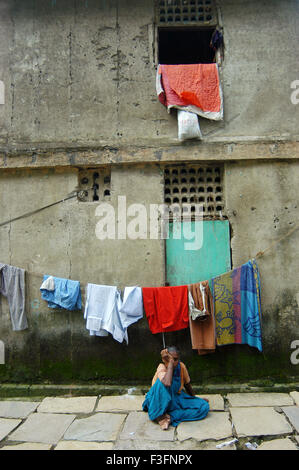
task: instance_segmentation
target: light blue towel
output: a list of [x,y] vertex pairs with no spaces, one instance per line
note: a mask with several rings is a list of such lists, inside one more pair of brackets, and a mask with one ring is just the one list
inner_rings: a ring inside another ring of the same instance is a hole
[[143,318],[143,304],[142,289],[139,287],[133,286],[135,287],[125,287],[124,292],[124,297],[119,311],[122,324],[124,328],[127,328],[134,323]]
[[[81,293],[80,286],[80,282],[67,279],[60,278],[54,277],[55,286],[55,290],[51,291],[41,288],[42,299],[48,301],[48,308],[63,308],[69,310],[80,310],[82,307]],[[44,282],[50,276],[44,275]]]

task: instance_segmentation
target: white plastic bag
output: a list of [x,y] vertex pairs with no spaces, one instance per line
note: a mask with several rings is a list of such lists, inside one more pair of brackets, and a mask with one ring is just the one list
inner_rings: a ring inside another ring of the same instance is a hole
[[256,450],[258,446],[258,444],[254,442],[253,443],[249,442],[245,443],[245,446],[250,450]]
[[219,449],[223,447],[228,446],[236,442],[238,442],[238,439],[235,438],[229,441],[224,442],[217,445],[216,446],[217,449]]
[[183,141],[184,140],[197,138],[202,140],[202,136],[200,128],[197,114],[181,110],[178,110],[177,114],[178,124],[178,136],[179,140]]

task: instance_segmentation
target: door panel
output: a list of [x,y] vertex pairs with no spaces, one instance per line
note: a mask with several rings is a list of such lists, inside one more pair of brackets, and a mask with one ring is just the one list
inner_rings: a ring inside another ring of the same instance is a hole
[[[169,285],[184,285],[206,280],[209,280],[214,277],[230,270],[231,266],[229,223],[227,220],[217,220],[213,221],[198,221],[189,223],[189,226],[183,226],[189,222],[169,223],[169,237],[166,241],[166,279]],[[197,244],[192,242],[191,234],[195,242],[197,238]],[[178,239],[181,230],[182,237]]]

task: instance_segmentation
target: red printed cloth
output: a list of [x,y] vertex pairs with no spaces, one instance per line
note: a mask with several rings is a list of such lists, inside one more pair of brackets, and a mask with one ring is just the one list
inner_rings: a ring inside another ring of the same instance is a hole
[[214,120],[219,120],[223,118],[223,102],[217,63],[211,64],[159,65],[157,71],[157,77],[156,86],[158,97],[161,103],[167,107],[168,111],[173,107],[194,113],[206,118]]
[[171,287],[158,287],[154,288],[146,287],[142,288],[144,308],[151,332],[154,334],[156,333],[177,331],[189,327],[189,321],[188,292],[188,286],[175,286]]

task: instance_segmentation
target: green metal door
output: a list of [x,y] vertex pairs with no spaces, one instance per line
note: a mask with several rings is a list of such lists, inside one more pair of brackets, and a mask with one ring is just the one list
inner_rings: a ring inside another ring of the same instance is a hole
[[208,221],[176,222],[169,224],[169,237],[166,241],[166,280],[171,286],[189,284],[210,279],[231,269],[230,241],[229,230],[229,222],[226,220]]

